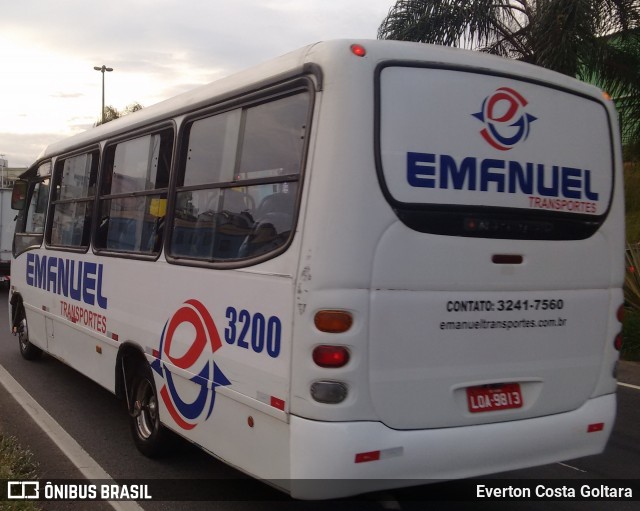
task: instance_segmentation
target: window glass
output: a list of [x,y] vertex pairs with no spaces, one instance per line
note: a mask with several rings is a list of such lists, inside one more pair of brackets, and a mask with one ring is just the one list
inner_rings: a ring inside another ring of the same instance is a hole
[[96,164],[95,168],[97,171],[97,154],[88,153],[75,157],[64,160],[60,187],[56,200],[60,200],[93,196],[94,192],[95,180],[94,160]]
[[37,174],[40,177],[47,177],[51,175],[51,161],[43,163],[38,167]]
[[195,121],[186,128],[189,138],[188,149],[183,156],[183,176],[176,193],[174,221],[172,226],[170,256],[195,259],[213,262],[225,262],[252,258],[276,251],[290,241],[296,218],[295,207],[299,188],[298,181],[303,158],[304,139],[310,98],[308,93],[302,93]]
[[66,202],[55,205],[54,210],[50,243],[54,245],[81,247],[85,247],[89,245],[90,235],[92,203],[85,201],[80,202]]
[[168,176],[169,168],[166,151],[162,152],[162,135],[149,135],[118,144],[115,149],[112,168],[110,194],[128,193],[166,187],[168,183]]
[[49,180],[47,179],[35,184],[28,207],[24,232],[26,233],[39,234],[44,233],[45,222],[46,220],[47,202],[49,193]]
[[179,192],[176,197],[176,209],[172,239],[172,249],[174,256],[193,257],[207,259],[212,259],[214,252],[214,236],[216,225],[216,219],[221,196],[221,189],[210,189]]
[[189,141],[186,158],[184,178],[184,186],[199,185],[209,183],[229,182],[233,180],[236,155],[241,116],[241,109],[196,121],[191,125],[188,133]]
[[90,242],[91,224],[99,155],[98,151],[93,151],[65,159],[57,162],[54,177],[54,191],[52,197],[52,214],[51,231],[48,240],[50,244],[69,247],[88,247]]
[[247,110],[246,124],[243,141],[238,177],[244,179],[267,178],[281,175],[296,174],[300,172],[300,168],[308,103],[308,98],[306,94],[301,94],[281,100],[263,104]]
[[167,200],[167,190],[173,145],[173,131],[168,129],[157,133],[122,142],[108,148],[99,209],[99,221],[96,231],[95,245],[97,249],[145,254],[157,254],[161,251]]
[[166,200],[155,195],[145,195],[147,196],[130,197],[109,199],[102,202],[102,221],[98,228],[98,239],[97,244],[102,248],[110,250],[150,253],[159,252],[161,248],[164,211]]
[[295,181],[279,184],[255,185],[241,188],[211,189],[178,193],[177,198],[178,205],[172,239],[173,254],[177,256],[199,258],[225,261],[262,255],[278,248],[288,240],[292,226],[298,185]]
[[286,243],[289,239],[294,221],[295,203],[298,187],[297,181],[280,183],[250,186],[246,188],[247,195],[256,206],[252,211],[253,223],[249,232],[239,250],[237,257],[255,257],[273,251]]
[[40,247],[43,240],[46,221],[49,195],[50,183],[48,176],[50,172],[51,166],[50,162],[42,163],[34,174],[41,178],[30,185],[30,189],[27,195],[27,202],[24,209],[20,210],[17,217],[16,222],[13,250],[14,257],[28,249]]

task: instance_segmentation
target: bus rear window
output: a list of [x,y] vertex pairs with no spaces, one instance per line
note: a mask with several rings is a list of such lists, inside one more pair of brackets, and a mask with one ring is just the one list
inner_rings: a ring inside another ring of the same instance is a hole
[[401,220],[418,231],[449,235],[527,239],[577,239],[591,236],[606,217],[613,191],[613,158],[610,126],[604,105],[590,97],[513,78],[449,69],[433,69],[426,67],[382,66],[378,71],[378,173],[383,190]]

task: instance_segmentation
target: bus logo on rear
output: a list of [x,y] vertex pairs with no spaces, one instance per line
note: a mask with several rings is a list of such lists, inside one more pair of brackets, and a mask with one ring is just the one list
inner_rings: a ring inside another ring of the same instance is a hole
[[[190,430],[210,417],[214,407],[217,387],[231,384],[214,362],[213,355],[222,345],[214,320],[202,303],[196,300],[187,300],[166,323],[162,335],[158,352],[153,354],[158,358],[152,363],[152,368],[163,378],[164,384],[160,391],[160,395],[169,413],[178,426],[185,430]],[[194,400],[192,390],[186,398],[174,383],[174,378],[167,364],[195,375],[190,380],[198,391]],[[174,348],[174,344],[182,345]]]
[[526,140],[530,131],[530,124],[538,118],[526,112],[525,108],[528,104],[527,100],[519,93],[510,87],[501,87],[483,101],[481,112],[471,114],[485,124],[479,134],[494,148],[503,151],[509,150],[521,141]]

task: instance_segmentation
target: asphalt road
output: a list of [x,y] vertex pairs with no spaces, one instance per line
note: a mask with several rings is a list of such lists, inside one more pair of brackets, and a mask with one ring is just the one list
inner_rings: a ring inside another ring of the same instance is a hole
[[[395,508],[409,510],[436,509],[489,509],[493,510],[554,508],[572,510],[603,509],[603,502],[564,501],[560,502],[494,502],[461,504],[447,501],[454,500],[456,488],[448,482],[336,502],[297,502],[257,481],[251,480],[181,439],[176,439],[171,454],[159,460],[150,460],[138,453],[132,442],[123,405],[109,392],[53,358],[46,356],[35,362],[27,362],[20,357],[16,338],[9,334],[6,303],[7,291],[0,291],[0,363],[11,375],[89,454],[113,479],[161,479],[180,486],[180,480],[206,479],[220,486],[222,499],[211,502],[178,502],[156,501],[139,503],[143,509],[151,511],[178,510],[281,510],[286,509],[323,510]],[[596,479],[603,483],[612,480],[634,478],[637,485],[640,474],[640,389],[620,386],[618,392],[618,415],[613,435],[605,452],[601,455],[494,476],[501,479],[530,479],[542,481],[553,479]],[[80,474],[14,400],[0,388],[0,431],[17,436],[22,443],[33,451],[40,464],[40,477],[61,479],[80,478]],[[101,510],[110,509],[106,502],[58,502],[42,503],[43,509],[56,511],[69,510]],[[640,386],[640,364],[626,364],[621,367],[620,381]],[[606,502],[607,510],[636,510],[637,502]],[[443,495],[445,502],[433,503],[434,499]]]

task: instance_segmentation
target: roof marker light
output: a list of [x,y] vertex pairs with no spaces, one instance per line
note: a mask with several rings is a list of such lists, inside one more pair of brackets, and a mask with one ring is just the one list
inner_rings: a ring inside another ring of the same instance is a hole
[[352,44],[350,48],[351,48],[351,51],[355,56],[362,57],[366,56],[366,50],[362,45],[358,44]]

